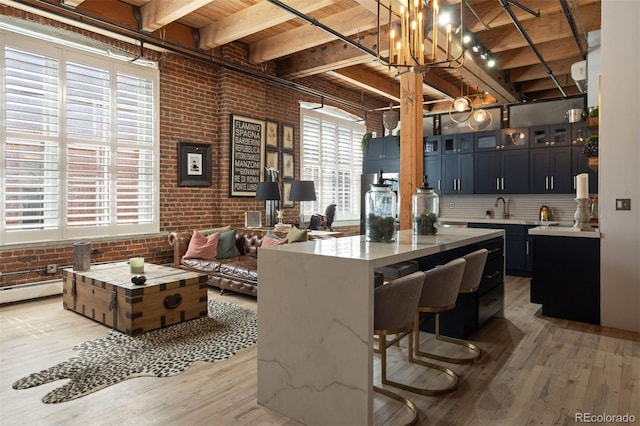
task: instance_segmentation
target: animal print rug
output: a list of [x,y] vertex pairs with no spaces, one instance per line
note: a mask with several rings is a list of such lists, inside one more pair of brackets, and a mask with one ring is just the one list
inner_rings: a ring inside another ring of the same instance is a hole
[[32,374],[13,383],[13,389],[25,389],[64,379],[70,379],[69,383],[53,390],[42,398],[43,403],[58,403],[75,399],[130,378],[146,376],[155,377],[166,377],[182,373],[195,361],[215,362],[230,358],[239,350],[255,344],[257,340],[257,316],[255,312],[232,303],[224,303],[208,300],[208,316],[146,333],[136,337],[131,337],[116,330],[110,330],[107,337],[85,342],[72,349],[79,355],[40,372]]

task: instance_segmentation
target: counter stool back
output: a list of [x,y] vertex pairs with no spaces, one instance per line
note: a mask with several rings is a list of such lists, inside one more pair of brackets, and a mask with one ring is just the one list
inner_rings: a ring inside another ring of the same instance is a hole
[[[421,271],[402,277],[374,289],[374,333],[378,338],[378,351],[381,355],[381,383],[386,384],[395,384],[389,381],[386,376],[387,362],[386,358],[388,345],[386,339],[389,334],[411,335],[413,325],[413,313],[417,308],[423,286],[424,275]],[[387,389],[374,386],[374,391],[403,403],[413,412],[413,417],[407,425],[415,424],[418,419],[418,412],[413,402]]]
[[[482,278],[488,253],[488,249],[481,249],[461,257],[467,261],[461,281],[459,293],[472,293],[478,291]],[[420,351],[418,343],[415,354],[437,360],[447,362],[459,364],[472,362],[478,359],[482,354],[481,349],[474,344],[464,340],[447,337],[440,334],[440,320],[439,315],[436,315],[435,322],[435,336],[437,340],[447,342],[465,347],[470,351],[471,355],[467,357],[453,357]]]

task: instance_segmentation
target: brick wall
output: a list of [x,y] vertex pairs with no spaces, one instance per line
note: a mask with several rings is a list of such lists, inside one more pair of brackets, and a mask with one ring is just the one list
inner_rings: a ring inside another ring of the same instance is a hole
[[[300,146],[299,101],[320,102],[318,98],[289,89],[265,80],[173,54],[153,52],[147,49],[145,57],[159,62],[160,78],[160,235],[142,238],[126,238],[110,241],[92,241],[92,262],[103,262],[127,259],[139,255],[151,263],[166,264],[172,262],[172,252],[166,238],[166,233],[174,230],[197,229],[229,224],[235,227],[244,226],[244,212],[248,210],[264,211],[264,202],[259,202],[250,197],[229,197],[229,137],[230,115],[235,114],[293,125],[295,130],[295,154],[296,178],[299,178],[299,150]],[[60,273],[49,275],[44,273],[47,264],[55,264],[60,268],[72,265],[72,241],[59,244],[16,249],[0,247],[0,287],[61,277]],[[212,175],[213,183],[211,187],[178,187],[178,143],[181,141],[212,145]],[[341,90],[322,78],[315,77],[299,83],[372,109],[387,105],[385,100],[364,96],[358,91]],[[0,7],[0,13],[54,26],[85,35],[135,54],[140,53],[137,47],[43,18],[8,7]],[[246,64],[247,48],[242,42],[223,46],[221,55],[227,60]],[[367,118],[367,130],[381,132],[381,113],[368,113]],[[298,209],[285,209],[284,222],[297,222]],[[269,64],[265,70],[257,66],[260,71],[274,73],[274,64]],[[364,112],[334,105],[361,116]]]

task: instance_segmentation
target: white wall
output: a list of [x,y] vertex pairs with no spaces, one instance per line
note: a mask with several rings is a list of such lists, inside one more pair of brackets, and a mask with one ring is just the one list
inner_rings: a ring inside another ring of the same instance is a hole
[[[638,102],[640,95],[640,0],[602,0],[601,50],[601,90],[599,164],[599,188],[601,239],[601,325],[640,332],[640,108]],[[631,198],[631,211],[615,211],[615,198]],[[589,85],[598,83],[589,81]]]

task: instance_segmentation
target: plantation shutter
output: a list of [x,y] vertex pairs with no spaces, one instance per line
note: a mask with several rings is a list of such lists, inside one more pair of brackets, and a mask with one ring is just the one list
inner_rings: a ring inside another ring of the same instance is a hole
[[317,201],[302,203],[303,214],[308,215],[315,213],[323,214],[328,204],[336,204],[336,217],[340,220],[358,219],[360,208],[360,178],[362,171],[362,153],[360,140],[365,130],[363,125],[316,111],[303,110],[301,111],[302,121],[302,139],[301,171],[303,180],[314,180],[316,188]]
[[4,74],[5,138],[4,151],[0,158],[4,158],[4,219],[3,228],[8,231],[21,231],[55,229],[59,226],[59,195],[60,179],[59,162],[60,148],[58,140],[60,126],[59,107],[59,64],[57,60],[46,55],[6,46],[4,50]]

